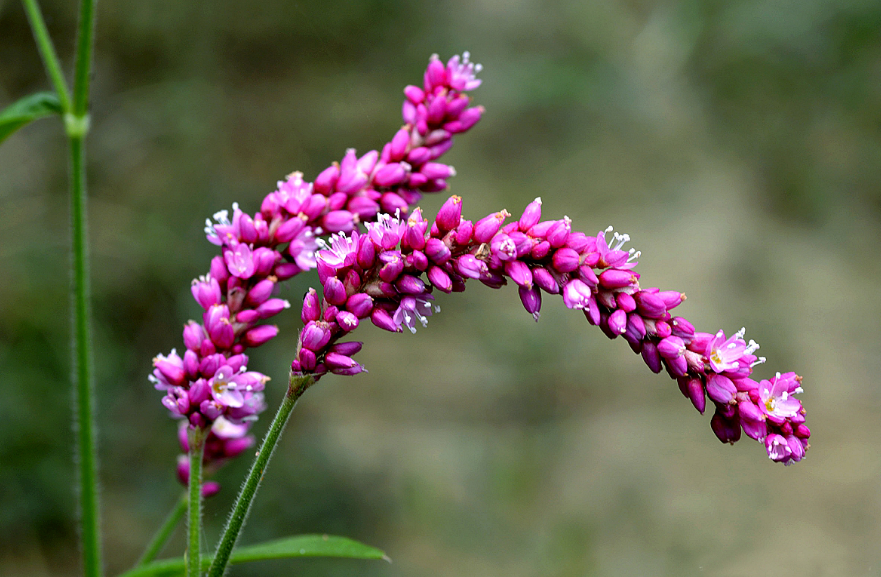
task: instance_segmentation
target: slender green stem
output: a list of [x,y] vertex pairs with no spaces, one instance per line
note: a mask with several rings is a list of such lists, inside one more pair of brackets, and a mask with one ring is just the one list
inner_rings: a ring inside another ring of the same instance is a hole
[[209,570],[209,577],[221,577],[224,573],[240,532],[246,520],[266,467],[294,408],[298,399],[315,380],[312,376],[296,376],[291,374],[288,390],[269,429],[260,447],[248,476],[238,496]]
[[87,202],[85,178],[85,151],[83,137],[70,137],[71,171],[71,197],[72,275],[73,279],[72,296],[74,315],[73,337],[74,345],[74,386],[75,390],[77,450],[84,574],[89,577],[97,577],[102,575],[97,463],[96,430],[94,417],[93,362],[91,347],[91,325],[87,230]]
[[199,427],[190,427],[188,434],[189,453],[188,530],[187,565],[186,577],[199,577],[201,570],[201,537],[202,479],[202,466],[205,442],[208,433],[206,429]]
[[188,492],[185,491],[181,496],[173,509],[169,513],[161,526],[154,535],[141,557],[135,565],[134,569],[143,566],[153,561],[159,554],[186,513],[188,508]]
[[54,87],[65,113],[72,111],[70,95],[53,43],[47,29],[40,9],[37,0],[22,0],[25,9],[29,20],[34,37],[48,76]]
[[80,7],[76,49],[74,84],[73,101],[73,113],[79,117],[83,117],[87,114],[89,105],[89,91],[91,72],[92,56],[94,45],[95,11],[97,0],[80,0]]

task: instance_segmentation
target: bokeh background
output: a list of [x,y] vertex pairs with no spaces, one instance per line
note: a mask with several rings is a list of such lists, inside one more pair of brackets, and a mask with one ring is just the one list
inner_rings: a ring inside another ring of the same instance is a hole
[[[679,310],[705,331],[747,329],[769,359],[758,375],[793,369],[803,376],[813,448],[804,462],[787,468],[771,463],[758,443],[745,439],[733,447],[721,445],[671,380],[649,372],[623,342],[612,342],[557,300],[547,299],[538,325],[521,308],[515,290],[472,286],[465,294],[438,297],[443,311],[414,336],[359,328],[368,375],[326,378],[303,398],[268,473],[242,542],[305,532],[344,534],[385,549],[394,563],[323,560],[271,562],[234,568],[233,575],[506,576],[733,576],[782,572],[810,576],[881,575],[881,386],[881,298],[881,4],[877,0],[627,1],[454,0],[421,3],[389,0],[210,2],[101,0],[98,14],[92,131],[89,138],[90,219],[106,557],[110,574],[127,569],[177,498],[175,428],[146,379],[153,355],[181,346],[181,325],[200,314],[188,288],[215,252],[202,233],[204,218],[236,201],[251,212],[284,174],[301,169],[310,179],[349,148],[377,149],[399,128],[403,86],[419,82],[428,57],[469,51],[485,68],[474,100],[487,108],[484,119],[445,158],[458,169],[450,191],[463,196],[466,216],[475,219],[504,207],[515,213],[541,195],[546,217],[570,216],[576,228],[594,233],[612,223],[640,248],[643,285],[682,290],[690,298]],[[77,556],[69,380],[66,152],[58,120],[44,120],[19,131],[0,148],[0,575],[77,575]],[[0,0],[0,105],[48,87],[21,5]],[[253,354],[251,365],[275,378],[267,392],[270,407],[280,401],[299,323],[294,311],[278,317],[282,336]],[[243,459],[217,474],[225,489],[207,504],[207,549],[215,541],[247,463]],[[42,5],[63,61],[71,62],[76,3],[53,0]],[[314,277],[302,274],[282,290],[296,303]],[[439,208],[443,195],[423,200],[428,215]],[[165,555],[183,551],[179,533]]]

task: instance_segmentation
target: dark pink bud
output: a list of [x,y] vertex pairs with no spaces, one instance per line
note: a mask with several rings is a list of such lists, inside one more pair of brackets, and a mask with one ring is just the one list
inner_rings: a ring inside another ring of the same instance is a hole
[[346,303],[347,310],[353,313],[359,318],[364,318],[369,315],[373,308],[373,300],[369,295],[362,293],[357,293],[349,297]]
[[379,276],[381,280],[391,283],[395,281],[401,274],[404,268],[404,262],[400,254],[395,251],[388,251],[380,254],[380,260],[385,263],[379,271]]
[[636,309],[636,303],[632,296],[624,292],[621,292],[616,295],[616,301],[617,307],[629,313]]
[[340,174],[340,167],[335,163],[323,171],[316,177],[314,184],[313,190],[317,193],[327,196],[333,191]]
[[358,196],[349,198],[346,209],[355,214],[361,222],[364,222],[372,220],[378,212],[380,207],[377,202],[365,196]]
[[273,275],[277,277],[277,279],[281,281],[286,280],[300,273],[301,271],[300,267],[294,263],[288,262],[279,262],[273,270]]
[[407,203],[400,195],[393,192],[385,192],[380,199],[380,204],[383,210],[390,214],[394,214],[397,210],[404,214],[408,211],[409,207]]
[[462,198],[454,194],[445,202],[439,211],[436,219],[436,223],[439,229],[443,231],[448,231],[452,230],[458,226],[461,220],[461,213],[462,209],[461,204]]
[[419,172],[420,172],[429,179],[446,179],[456,175],[455,169],[451,166],[440,163],[432,162],[427,162],[420,168]]
[[429,238],[426,243],[425,248],[425,253],[428,258],[438,264],[441,265],[445,263],[450,259],[451,253],[449,248],[439,238]]
[[405,257],[406,266],[414,268],[419,271],[424,271],[428,268],[429,262],[424,253],[420,251],[415,251]]
[[242,367],[247,365],[248,360],[248,356],[244,354],[235,354],[226,359],[225,364],[231,368],[234,373],[239,371]]
[[589,237],[583,233],[580,232],[570,233],[565,246],[571,248],[580,254],[595,249],[596,243],[595,237]]
[[[420,166],[429,161],[431,157],[431,154],[429,148],[423,146],[412,149],[407,156],[407,162],[412,166]],[[426,182],[428,178],[420,174],[420,177],[425,179]]]
[[335,277],[329,277],[324,281],[323,288],[324,297],[330,304],[339,305],[346,303],[347,296],[345,287],[342,281]]
[[646,335],[646,328],[643,319],[637,314],[631,313],[627,315],[627,323],[626,330],[624,334],[628,341],[633,342],[641,342]]
[[405,86],[404,93],[406,98],[415,105],[422,103],[425,97],[425,94],[423,90],[417,87],[412,85]]
[[666,308],[662,299],[656,295],[644,290],[635,293],[634,297],[639,311],[644,317],[651,318],[659,318],[666,313]]
[[431,266],[428,270],[427,277],[433,286],[446,293],[450,293],[452,288],[452,281],[449,275],[444,270],[437,266]]
[[[456,132],[463,132],[468,130],[476,124],[480,119],[484,111],[483,106],[477,106],[465,110],[459,115],[458,124],[456,127]],[[454,132],[451,129],[450,132]]]
[[243,341],[247,346],[256,347],[261,345],[275,337],[278,333],[278,327],[274,325],[261,325],[248,330],[243,337]]
[[794,435],[802,439],[806,439],[810,438],[811,434],[809,428],[803,424],[798,424],[794,431]]
[[205,379],[197,379],[190,387],[188,393],[190,404],[193,406],[199,406],[204,401],[208,400],[212,390]]
[[523,232],[527,232],[540,221],[541,215],[541,208],[542,202],[539,196],[526,207],[518,222],[519,229]]
[[328,307],[324,310],[323,319],[326,323],[330,323],[334,321],[336,316],[339,311],[339,308],[335,306],[326,306]]
[[679,357],[683,355],[686,349],[682,339],[674,336],[670,336],[662,339],[657,345],[658,351],[664,358],[671,359]]
[[304,324],[307,324],[311,321],[317,321],[320,317],[321,311],[316,289],[310,288],[304,298],[303,308],[301,312],[301,318]]
[[630,286],[634,284],[636,280],[634,276],[630,271],[615,269],[607,269],[600,274],[599,279],[600,285],[608,289],[622,288]]
[[624,334],[626,332],[627,322],[627,313],[623,310],[618,309],[614,311],[609,317],[608,325],[609,329],[613,334],[618,335]]
[[379,170],[373,178],[374,185],[380,187],[390,187],[405,181],[408,177],[409,173],[409,165],[398,163],[390,163]]
[[363,343],[351,341],[349,342],[336,343],[327,350],[330,352],[352,357],[362,349]]
[[249,324],[254,322],[260,319],[259,313],[254,309],[246,309],[236,313],[235,318],[235,322],[243,324]]
[[316,219],[320,215],[321,215],[325,208],[328,200],[323,196],[318,194],[313,194],[304,202],[299,213],[306,217],[306,219],[310,221]]
[[234,330],[229,321],[229,310],[226,305],[213,305],[203,316],[204,323],[209,336],[215,345],[221,349],[225,349],[232,345],[235,338]]
[[579,266],[579,254],[573,249],[564,247],[557,250],[554,254],[552,261],[554,268],[561,273],[567,273],[576,270]]
[[290,307],[290,303],[283,299],[279,299],[270,299],[260,305],[256,310],[257,313],[261,319],[266,319],[271,317]]
[[717,411],[711,419],[711,427],[714,433],[721,442],[732,444],[739,440],[741,436],[741,431],[739,423],[736,419],[727,418],[722,415],[717,407]]
[[185,346],[190,350],[198,351],[201,343],[205,337],[205,333],[201,325],[193,321],[189,321],[185,326],[183,332],[183,338]]
[[427,108],[427,119],[430,124],[439,124],[444,118],[446,111],[446,99],[443,97],[436,97],[429,102]]
[[533,282],[533,277],[532,272],[528,266],[523,261],[510,261],[505,264],[505,274],[510,277],[513,281],[521,287],[528,289],[532,288]]
[[546,237],[551,246],[555,248],[561,247],[565,245],[571,230],[571,220],[567,217],[565,217],[561,220],[557,221],[549,229]]
[[340,232],[350,232],[354,227],[354,214],[347,210],[338,210],[327,213],[322,220],[322,226],[326,231],[331,233]]
[[467,96],[461,94],[448,101],[446,114],[447,118],[456,118],[468,107],[469,99]]
[[432,55],[424,76],[426,92],[431,93],[435,87],[444,86],[447,82],[447,78],[446,69],[443,63],[442,64],[436,55]]
[[503,210],[489,215],[478,221],[474,227],[473,236],[474,240],[479,243],[489,242],[492,238],[499,230],[504,221],[510,214]]
[[248,292],[246,301],[254,305],[259,305],[266,301],[272,294],[276,284],[271,279],[264,279],[259,282]]
[[308,372],[314,369],[317,361],[315,353],[311,350],[307,348],[302,348],[298,354],[298,358],[300,370],[304,372]]
[[425,285],[422,280],[414,276],[405,274],[400,277],[395,284],[396,289],[404,294],[417,295],[422,295],[425,291]]
[[405,127],[399,130],[392,139],[388,150],[390,159],[396,161],[403,159],[407,152],[410,142],[410,133]]
[[331,337],[331,332],[322,324],[318,322],[309,322],[304,328],[300,336],[300,341],[303,348],[314,351],[318,351],[328,343]]
[[224,258],[219,255],[212,258],[210,269],[210,276],[219,283],[225,283],[229,277],[229,273]]
[[390,314],[386,310],[376,307],[371,314],[371,320],[376,327],[392,332],[401,332],[402,330],[393,320]]
[[662,291],[657,293],[657,296],[663,301],[666,308],[668,310],[672,309],[679,305],[685,299],[685,295],[677,291]]
[[302,231],[306,224],[303,218],[295,216],[288,219],[277,228],[275,232],[275,238],[279,243],[289,242],[292,240]]
[[546,269],[541,267],[536,267],[532,269],[533,277],[533,283],[549,294],[557,294],[561,291],[558,283],[554,276]]
[[200,363],[199,372],[207,377],[213,377],[219,368],[225,364],[226,359],[224,355],[220,353],[217,353],[210,355],[203,358]]
[[402,105],[402,114],[403,120],[407,123],[412,125],[418,123],[419,114],[417,108],[418,107],[408,100],[405,100]]
[[731,380],[724,376],[716,374],[711,374],[708,378],[706,387],[707,395],[715,402],[721,404],[727,404],[732,402],[737,391],[735,386]]
[[341,210],[346,204],[349,198],[348,194],[341,192],[337,192],[330,195],[327,200],[327,210],[332,211]]
[[686,359],[683,355],[679,357],[671,358],[664,358],[663,361],[671,377],[676,378],[686,375],[688,370],[688,364]]
[[456,268],[458,273],[463,276],[469,278],[478,278],[483,274],[487,272],[487,267],[485,263],[471,254],[466,254],[456,259]]
[[662,320],[657,320],[655,324],[654,334],[660,339],[665,339],[671,336],[672,332],[672,328],[667,322]]
[[348,332],[357,328],[359,321],[358,317],[354,314],[348,311],[340,311],[336,316],[336,321],[338,325],[343,331]]
[[538,287],[534,286],[530,288],[526,288],[521,286],[518,291],[521,301],[526,311],[531,314],[536,322],[539,320],[541,307],[541,293]]
[[687,342],[693,338],[695,334],[694,326],[687,320],[681,317],[674,317],[670,322],[673,335],[681,338]]
[[455,230],[455,242],[462,246],[468,245],[471,242],[474,226],[471,220],[462,220]]
[[221,303],[221,292],[219,284],[215,278],[208,278],[207,281],[197,280],[192,280],[191,291],[194,298],[201,307],[206,310],[213,305]]
[[652,341],[645,341],[643,344],[641,354],[647,366],[655,373],[659,373],[662,369],[661,358],[658,352],[657,347]]
[[540,241],[533,246],[530,252],[530,257],[536,260],[541,260],[545,258],[550,252],[552,248],[549,242],[545,241]]
[[703,383],[701,379],[697,377],[680,377],[678,381],[680,389],[685,396],[689,399],[697,410],[703,415],[706,405],[706,397],[704,391]]

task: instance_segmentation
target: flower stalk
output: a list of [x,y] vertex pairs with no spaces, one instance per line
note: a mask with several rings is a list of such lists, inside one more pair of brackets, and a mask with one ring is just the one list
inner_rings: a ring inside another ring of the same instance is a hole
[[221,577],[225,571],[241,530],[248,516],[252,503],[263,477],[266,468],[299,398],[316,380],[310,375],[298,375],[291,373],[288,389],[264,439],[259,448],[247,478],[240,491],[218,546],[208,573],[210,577]]

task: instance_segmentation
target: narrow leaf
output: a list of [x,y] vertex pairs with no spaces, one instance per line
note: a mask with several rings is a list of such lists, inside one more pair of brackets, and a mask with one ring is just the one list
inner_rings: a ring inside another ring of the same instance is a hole
[[44,117],[62,113],[62,108],[56,94],[47,92],[42,92],[27,96],[15,102],[0,112],[0,144],[15,131],[30,122]]
[[[345,537],[323,535],[303,535],[284,538],[260,544],[238,548],[230,558],[230,563],[235,564],[263,560],[304,557],[331,557],[365,559],[390,559],[380,550]],[[131,570],[119,577],[175,577],[183,575],[185,571],[185,562],[183,558],[172,558],[153,562]],[[209,556],[202,559],[202,568],[207,570],[213,558]]]
[[231,557],[231,563],[238,563],[259,560],[295,557],[338,557],[368,559],[387,559],[384,553],[380,550],[345,537],[322,535],[303,535],[284,538],[260,544],[238,548]]

